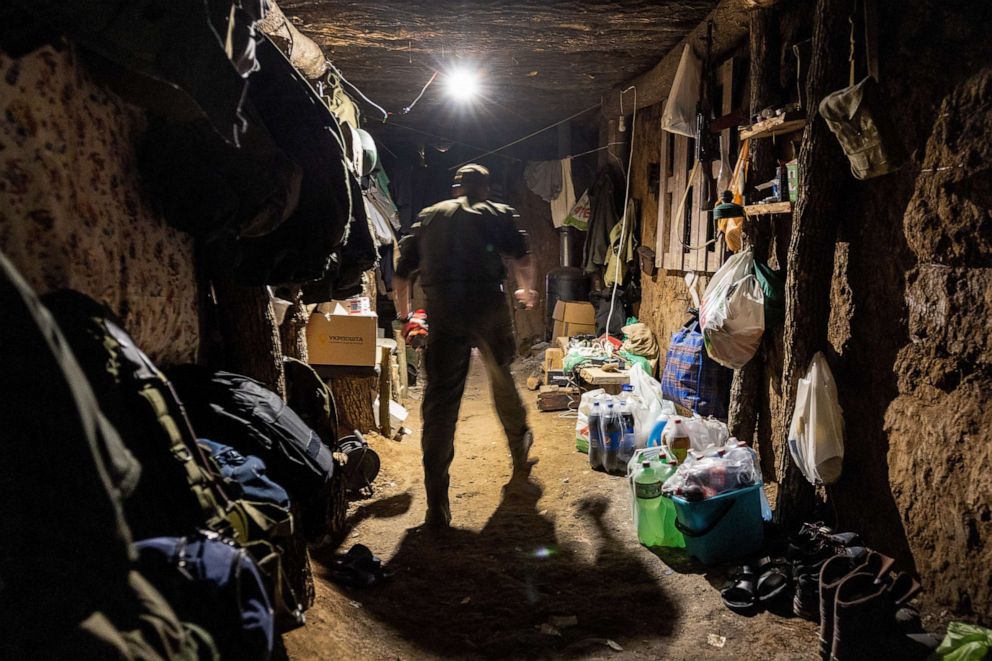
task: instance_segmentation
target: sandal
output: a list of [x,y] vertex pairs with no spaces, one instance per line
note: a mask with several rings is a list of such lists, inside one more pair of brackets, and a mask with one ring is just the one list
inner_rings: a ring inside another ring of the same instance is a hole
[[731,579],[731,583],[721,591],[721,597],[725,605],[730,609],[736,611],[748,611],[754,608],[757,602],[755,594],[755,582],[756,576],[752,565],[741,565]]
[[758,580],[756,586],[757,599],[763,603],[770,602],[785,592],[792,584],[793,578],[792,565],[784,559],[767,557],[759,561]]

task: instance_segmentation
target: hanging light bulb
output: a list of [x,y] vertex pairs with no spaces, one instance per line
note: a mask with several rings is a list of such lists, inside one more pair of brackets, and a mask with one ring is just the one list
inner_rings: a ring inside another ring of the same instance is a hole
[[450,71],[446,74],[445,84],[448,95],[457,101],[462,102],[468,102],[474,99],[478,95],[480,88],[479,76],[477,72],[462,68],[458,68]]

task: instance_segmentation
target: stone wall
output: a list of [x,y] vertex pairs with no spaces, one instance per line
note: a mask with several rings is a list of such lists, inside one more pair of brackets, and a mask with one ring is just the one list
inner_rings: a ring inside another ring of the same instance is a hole
[[166,225],[143,190],[137,174],[135,151],[142,134],[143,114],[93,81],[84,62],[70,46],[47,47],[15,60],[0,51],[0,247],[39,294],[61,288],[73,288],[105,303],[118,314],[137,342],[155,360],[165,364],[195,360],[199,333],[192,239]]
[[[986,402],[992,390],[992,71],[992,50],[983,35],[991,19],[978,3],[880,1],[880,76],[896,126],[912,158],[902,171],[863,183],[850,178],[845,189],[845,214],[834,250],[835,256],[827,353],[837,381],[846,423],[846,455],[842,480],[825,491],[825,509],[841,528],[859,531],[869,545],[897,557],[902,568],[919,571],[924,587],[924,603],[937,617],[992,621],[992,411]],[[688,295],[679,274],[644,277],[640,317],[652,326],[664,349],[670,333],[684,321]],[[656,107],[639,112],[631,194],[642,201],[643,243],[653,246],[656,232],[657,199],[648,185],[646,164],[657,160],[659,131]],[[771,374],[764,407],[778,403],[776,375]]]

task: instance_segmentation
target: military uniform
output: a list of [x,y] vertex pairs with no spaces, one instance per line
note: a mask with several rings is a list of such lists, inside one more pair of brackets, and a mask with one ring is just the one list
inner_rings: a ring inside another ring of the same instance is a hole
[[448,504],[449,468],[454,456],[453,438],[473,345],[479,348],[490,378],[495,407],[506,434],[516,468],[526,463],[529,440],[526,413],[509,368],[516,351],[509,311],[502,284],[507,274],[502,258],[520,259],[529,254],[527,235],[516,227],[516,212],[509,206],[486,201],[470,204],[465,196],[439,203],[422,211],[408,236],[401,241],[396,275],[407,280],[416,269],[425,292],[429,333],[425,359],[427,380],[422,408],[423,426],[422,440],[429,521],[447,523],[451,518]]

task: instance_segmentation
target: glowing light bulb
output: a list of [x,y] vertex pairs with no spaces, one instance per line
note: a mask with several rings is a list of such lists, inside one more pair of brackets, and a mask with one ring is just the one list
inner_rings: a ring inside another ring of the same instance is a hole
[[468,102],[478,95],[480,86],[478,73],[464,69],[456,69],[449,72],[446,77],[446,89],[449,96],[458,101],[463,102]]

